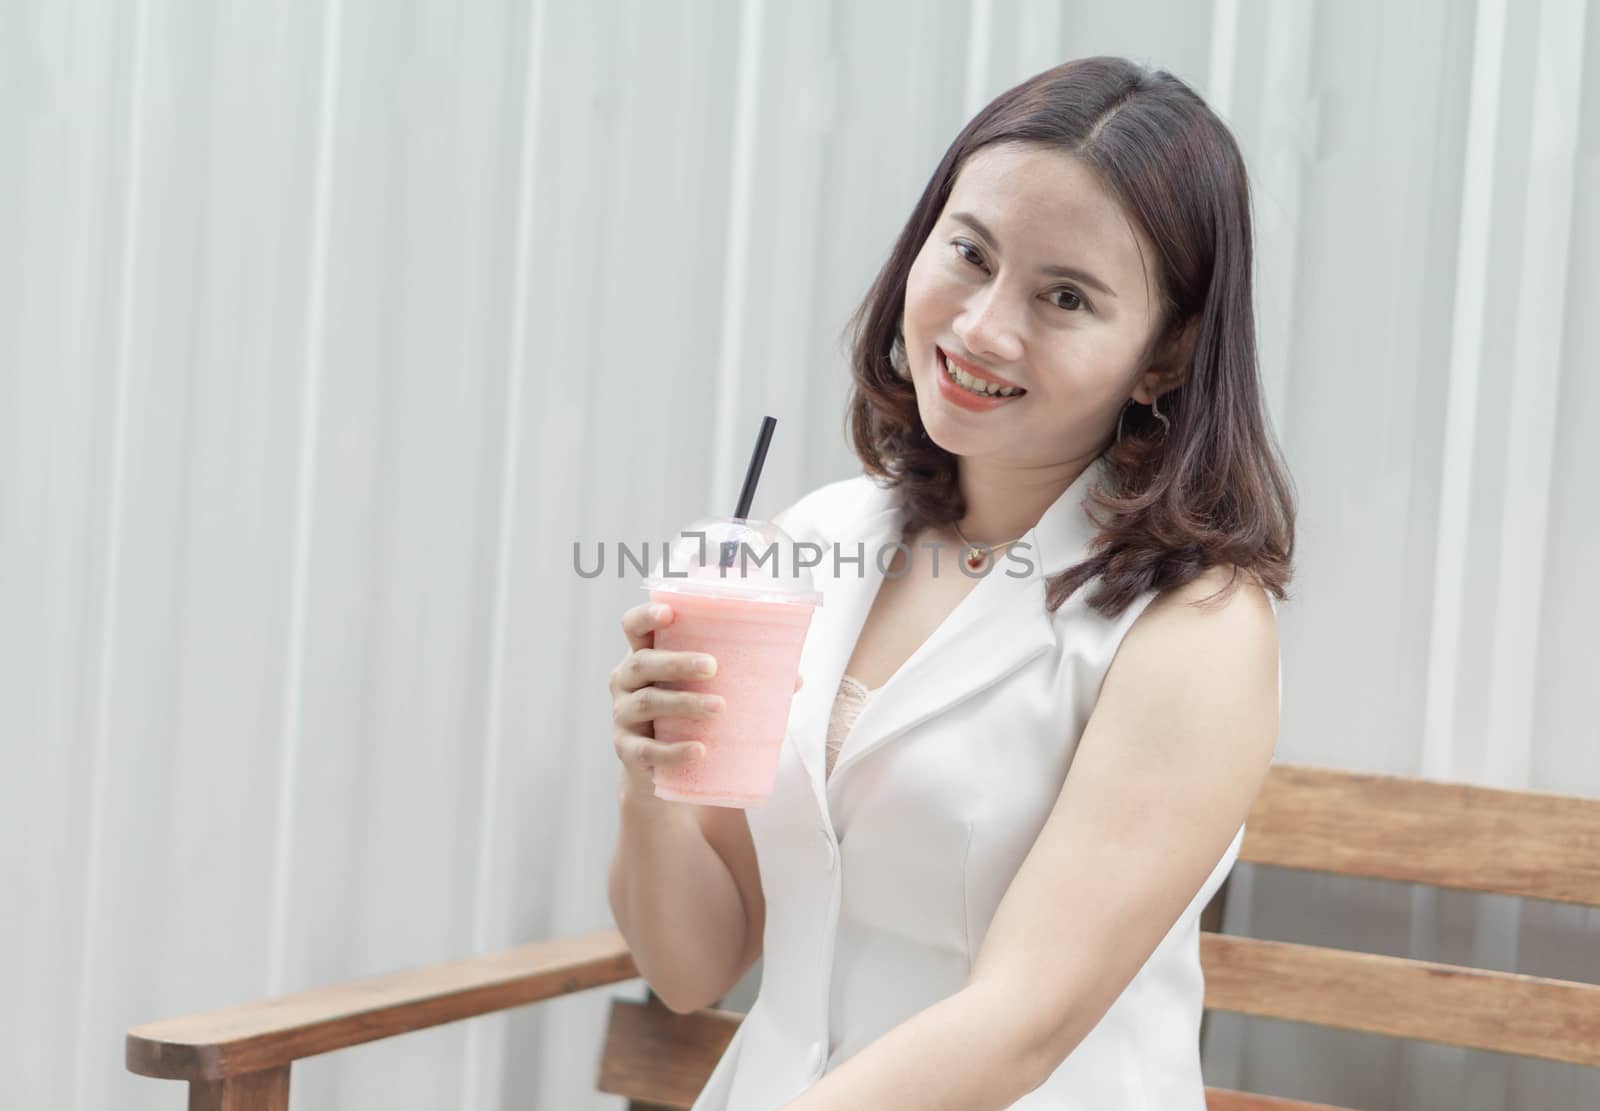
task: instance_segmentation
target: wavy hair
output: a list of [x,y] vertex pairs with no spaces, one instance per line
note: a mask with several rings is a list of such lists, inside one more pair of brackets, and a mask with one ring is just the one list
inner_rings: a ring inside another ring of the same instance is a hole
[[847,413],[848,434],[867,471],[898,488],[908,512],[907,533],[959,520],[967,511],[957,480],[956,457],[931,441],[921,423],[913,384],[894,370],[893,360],[911,265],[941,214],[960,169],[972,154],[995,143],[1025,143],[1065,152],[1088,166],[1156,246],[1158,317],[1145,358],[1194,324],[1192,355],[1180,383],[1157,399],[1167,431],[1145,406],[1123,407],[1120,438],[1107,437],[1107,490],[1096,484],[1085,502],[1098,531],[1087,558],[1048,579],[1046,598],[1051,613],[1092,580],[1087,605],[1112,618],[1144,592],[1182,586],[1218,564],[1232,568],[1229,593],[1243,571],[1281,600],[1291,573],[1295,507],[1290,480],[1266,425],[1253,320],[1250,191],[1244,163],[1231,132],[1190,87],[1175,76],[1116,57],[1091,57],[1056,66],[1001,94],[968,123],[944,154],[871,288],[846,327],[853,386]]

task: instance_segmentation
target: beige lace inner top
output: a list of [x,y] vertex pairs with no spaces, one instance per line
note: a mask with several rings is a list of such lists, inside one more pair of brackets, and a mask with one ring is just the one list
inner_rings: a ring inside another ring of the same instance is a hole
[[875,690],[870,690],[852,676],[845,674],[841,680],[831,712],[826,741],[825,779],[830,777],[846,738],[860,713]]

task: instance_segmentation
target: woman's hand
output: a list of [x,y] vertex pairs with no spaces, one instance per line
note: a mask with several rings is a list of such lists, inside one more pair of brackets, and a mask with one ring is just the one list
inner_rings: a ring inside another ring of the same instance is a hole
[[[716,673],[716,659],[705,653],[668,651],[654,648],[655,630],[671,623],[675,616],[669,605],[644,603],[625,611],[620,622],[630,650],[610,674],[615,751],[635,789],[645,796],[654,797],[653,766],[689,763],[703,755],[703,745],[691,742],[666,743],[655,740],[654,720],[670,716],[709,718],[723,711],[723,698],[657,685],[664,682],[705,680]],[[797,675],[796,690],[803,684]]]

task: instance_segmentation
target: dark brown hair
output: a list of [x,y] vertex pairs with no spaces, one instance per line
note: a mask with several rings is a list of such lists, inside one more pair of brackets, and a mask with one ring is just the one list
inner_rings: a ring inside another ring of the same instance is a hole
[[966,514],[953,455],[932,442],[921,422],[913,386],[891,366],[911,265],[941,214],[959,170],[973,153],[999,142],[1033,144],[1070,154],[1091,169],[1155,245],[1160,304],[1146,359],[1193,323],[1192,357],[1181,383],[1157,399],[1168,430],[1144,407],[1125,410],[1121,439],[1106,441],[1108,491],[1097,486],[1087,494],[1090,516],[1099,529],[1088,558],[1048,580],[1047,605],[1052,613],[1086,583],[1098,580],[1087,601],[1095,610],[1114,618],[1147,589],[1163,590],[1190,582],[1212,566],[1230,566],[1236,579],[1243,571],[1281,600],[1290,577],[1295,510],[1291,484],[1266,425],[1259,378],[1252,300],[1252,241],[1249,185],[1243,160],[1230,131],[1190,87],[1164,70],[1151,71],[1123,58],[1093,57],[1058,65],[1000,95],[968,123],[947,150],[847,330],[853,385],[847,420],[855,449],[868,472],[898,487],[908,512],[907,533],[958,520]]

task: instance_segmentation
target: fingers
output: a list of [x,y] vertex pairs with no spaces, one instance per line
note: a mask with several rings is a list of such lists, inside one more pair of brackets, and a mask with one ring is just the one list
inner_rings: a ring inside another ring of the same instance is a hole
[[619,747],[619,755],[627,762],[642,767],[669,766],[693,763],[703,755],[704,749],[700,743],[665,743],[638,736],[629,736]]
[[707,653],[662,650],[655,647],[655,631],[671,623],[675,616],[669,606],[651,601],[631,608],[622,615],[621,625],[630,650],[610,674],[616,755],[631,772],[648,775],[653,767],[689,764],[703,756],[704,746],[697,742],[662,742],[655,739],[655,721],[665,717],[710,718],[722,712],[726,704],[720,696],[692,690],[676,689],[675,684],[689,684],[715,676],[718,662]]
[[671,623],[673,616],[671,608],[663,604],[645,603],[630,608],[623,614],[621,623],[631,651],[652,647],[655,629]]
[[715,657],[705,653],[670,651],[651,647],[630,652],[611,673],[611,688],[614,695],[623,695],[653,684],[689,683],[708,679],[716,674],[717,664]]
[[724,700],[718,695],[705,695],[693,692],[672,690],[653,685],[649,685],[619,697],[613,701],[613,717],[616,727],[627,729],[664,717],[709,718],[721,713],[725,706]]

